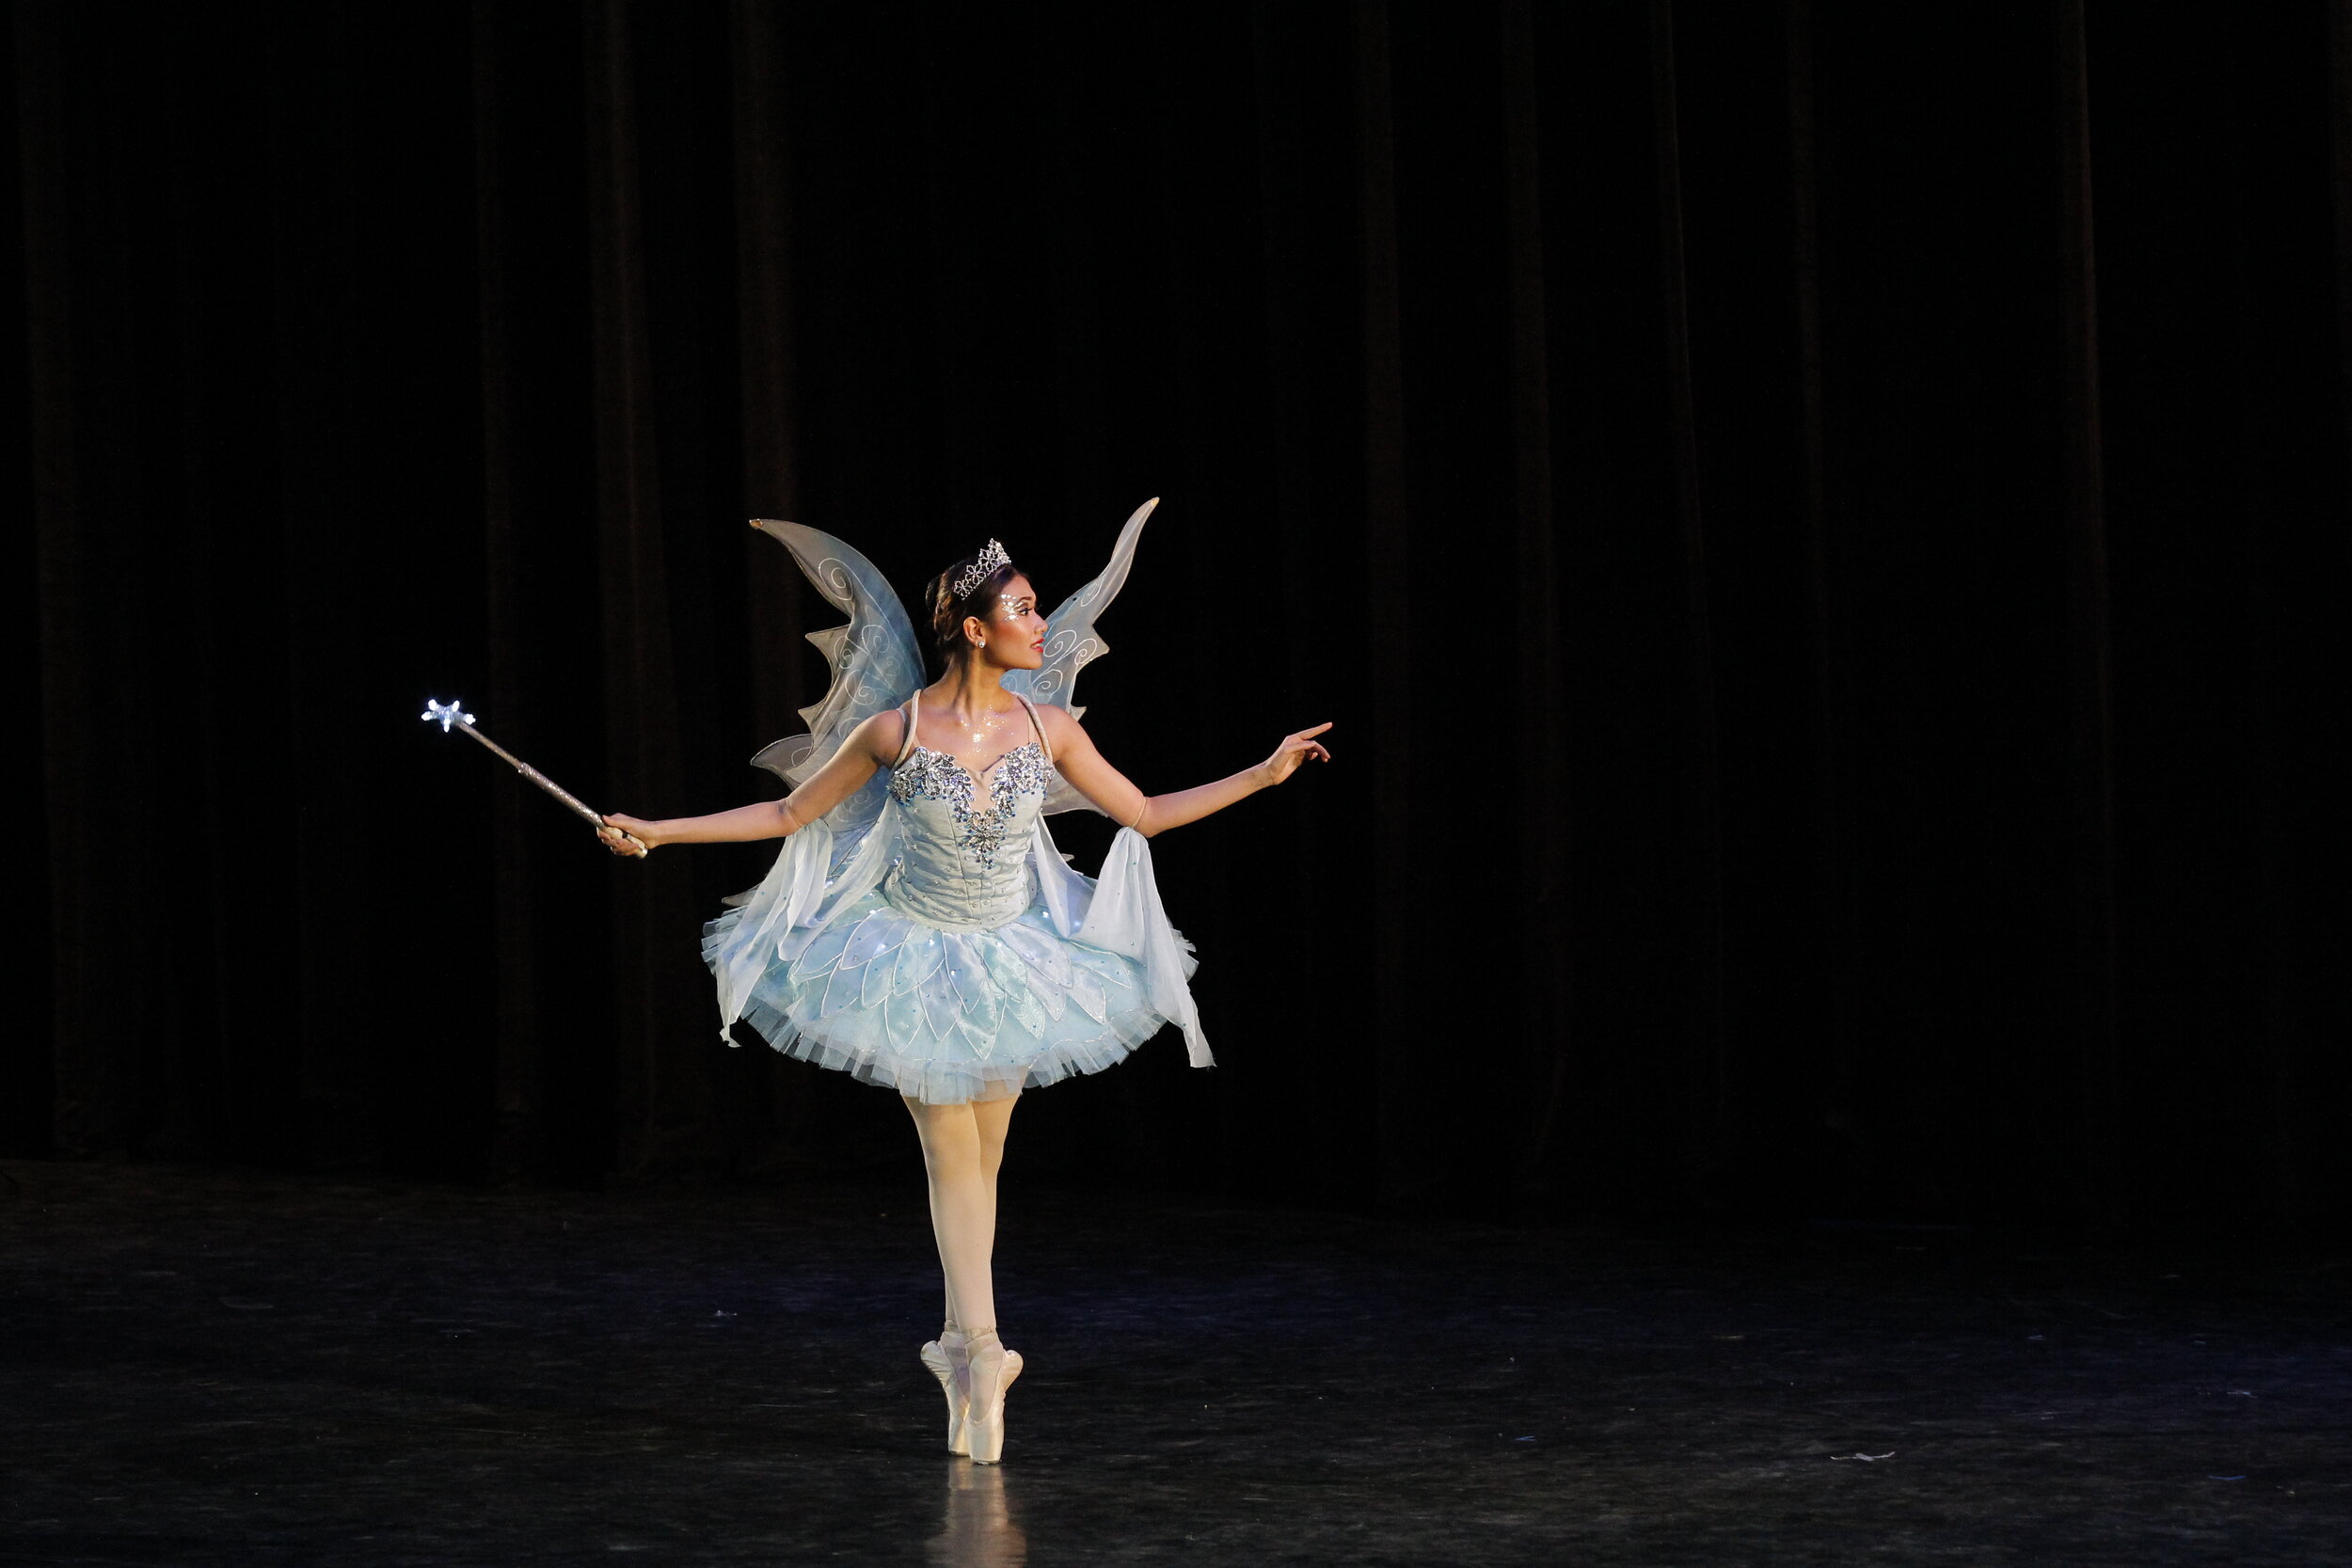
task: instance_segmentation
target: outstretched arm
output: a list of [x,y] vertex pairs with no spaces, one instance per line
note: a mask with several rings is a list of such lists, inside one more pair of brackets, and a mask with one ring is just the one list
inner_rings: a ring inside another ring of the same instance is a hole
[[1173,793],[1149,797],[1100,755],[1079,721],[1060,709],[1049,709],[1056,768],[1072,785],[1118,822],[1148,836],[1206,817],[1262,789],[1284,783],[1308,757],[1328,762],[1330,754],[1316,737],[1332,726],[1327,722],[1287,736],[1265,762],[1219,781]]
[[758,803],[697,817],[647,821],[618,813],[608,814],[600,837],[616,855],[636,854],[617,830],[625,830],[650,848],[668,844],[754,841],[787,836],[825,815],[866,783],[896,752],[905,717],[894,708],[866,719],[817,773],[782,800]]

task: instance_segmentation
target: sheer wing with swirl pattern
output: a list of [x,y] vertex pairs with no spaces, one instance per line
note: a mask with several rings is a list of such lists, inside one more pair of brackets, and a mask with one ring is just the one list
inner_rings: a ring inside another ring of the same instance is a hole
[[[923,661],[911,622],[894,590],[869,561],[849,545],[819,531],[795,523],[758,519],[752,524],[785,545],[817,591],[850,619],[844,625],[807,634],[827,659],[832,680],[823,697],[800,712],[809,725],[808,733],[775,741],[751,759],[796,787],[830,759],[855,727],[869,716],[902,703],[923,684]],[[880,810],[887,780],[880,774],[827,816],[836,834],[870,822]]]
[[[1086,711],[1073,702],[1076,676],[1085,666],[1109,650],[1095,623],[1115,598],[1126,580],[1143,526],[1159,502],[1154,497],[1138,507],[1123,524],[1107,564],[1097,577],[1064,601],[1048,618],[1043,664],[1035,672],[1012,672],[1004,676],[1003,686],[1039,705],[1062,706],[1075,719]],[[1101,810],[1056,775],[1043,808],[1044,814]]]

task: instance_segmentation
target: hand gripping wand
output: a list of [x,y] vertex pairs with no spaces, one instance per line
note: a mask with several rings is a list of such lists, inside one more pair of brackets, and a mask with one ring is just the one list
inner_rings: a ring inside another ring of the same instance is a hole
[[[421,720],[439,722],[445,734],[454,728],[467,734],[511,766],[525,778],[550,795],[599,831],[610,827],[601,815],[474,727],[473,715],[462,711],[460,702],[442,705],[429,698]],[[614,829],[635,847],[635,858],[643,858],[651,851],[644,843],[623,830]]]

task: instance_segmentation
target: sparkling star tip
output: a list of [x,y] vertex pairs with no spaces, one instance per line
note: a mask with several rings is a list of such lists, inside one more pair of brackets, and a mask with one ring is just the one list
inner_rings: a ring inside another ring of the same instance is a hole
[[428,698],[425,712],[420,717],[426,721],[438,721],[446,734],[455,723],[471,724],[475,716],[461,710],[461,702],[453,701],[446,705]]

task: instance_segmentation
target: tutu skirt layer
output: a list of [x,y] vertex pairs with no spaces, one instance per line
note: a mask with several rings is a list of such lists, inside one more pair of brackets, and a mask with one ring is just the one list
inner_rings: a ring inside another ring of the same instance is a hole
[[[1144,968],[1135,958],[1060,935],[1041,899],[1017,918],[988,930],[942,930],[898,911],[877,890],[830,912],[820,927],[794,931],[752,986],[740,1015],[775,1049],[930,1103],[991,1099],[1114,1065],[1162,1027],[1167,1018],[1153,1006]],[[714,924],[706,948],[715,951],[725,937],[724,920]]]

